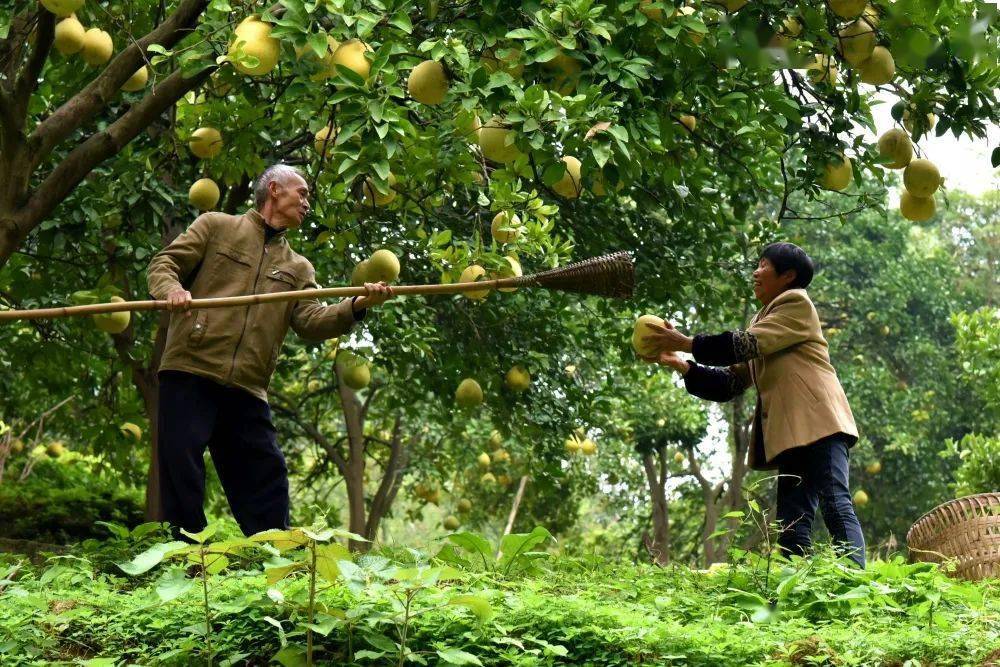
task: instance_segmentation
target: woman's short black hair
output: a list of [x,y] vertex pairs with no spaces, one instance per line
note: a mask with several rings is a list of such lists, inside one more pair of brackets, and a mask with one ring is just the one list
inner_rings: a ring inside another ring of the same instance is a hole
[[789,288],[806,288],[810,284],[814,274],[814,265],[812,259],[797,245],[786,242],[778,242],[766,246],[761,253],[761,257],[769,260],[779,275],[791,270],[795,270],[796,278]]

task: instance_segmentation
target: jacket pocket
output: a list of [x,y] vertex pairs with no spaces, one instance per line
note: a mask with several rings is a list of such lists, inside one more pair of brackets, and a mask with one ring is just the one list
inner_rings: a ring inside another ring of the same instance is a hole
[[289,269],[282,267],[271,267],[268,271],[266,275],[267,280],[264,288],[265,292],[270,293],[295,290],[300,283],[297,275]]
[[204,337],[207,328],[208,312],[207,308],[196,311],[195,319],[188,336],[189,343],[192,345],[198,345]]
[[809,401],[812,407],[821,402],[815,391],[805,379],[797,372],[793,371],[793,376],[800,390]]

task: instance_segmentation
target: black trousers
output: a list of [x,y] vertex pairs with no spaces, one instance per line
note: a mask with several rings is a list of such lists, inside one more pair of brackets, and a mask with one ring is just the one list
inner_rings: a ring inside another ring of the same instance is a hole
[[234,516],[245,535],[273,528],[287,528],[289,524],[289,489],[286,463],[277,443],[269,405],[243,390],[224,386],[209,379],[181,371],[164,370],[159,372],[158,457],[161,473],[161,495],[165,521],[191,532],[201,531],[206,525],[204,511],[205,479],[204,450],[208,447]]
[[861,567],[865,567],[865,543],[863,533],[855,512],[849,488],[849,450],[847,436],[836,434],[809,445],[786,450],[777,459],[779,474],[777,496],[777,519],[783,529],[779,537],[779,547],[787,554],[803,555],[809,552],[812,545],[811,534],[817,506],[822,510],[823,518],[837,551],[846,555]]

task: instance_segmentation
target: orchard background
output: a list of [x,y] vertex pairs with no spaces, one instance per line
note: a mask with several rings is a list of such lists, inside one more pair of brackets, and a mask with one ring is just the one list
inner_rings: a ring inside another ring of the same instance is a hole
[[[644,312],[666,317],[688,332],[741,328],[756,309],[748,277],[764,244],[787,239],[807,249],[820,269],[810,290],[863,437],[852,455],[852,487],[873,557],[905,553],[905,532],[922,513],[955,496],[1000,489],[1000,194],[962,190],[1000,165],[1000,144],[950,172],[935,165],[931,136],[996,143],[1000,106],[1000,36],[996,3],[919,0],[888,2],[766,0],[711,2],[548,0],[541,2],[123,0],[14,0],[0,7],[0,308],[145,299],[145,266],[203,210],[246,211],[253,181],[267,165],[281,161],[299,167],[311,185],[313,212],[290,242],[314,264],[322,286],[359,283],[377,250],[399,259],[399,284],[452,282],[469,277],[535,272],[620,249],[634,253],[636,298],[617,301],[535,290],[466,297],[399,298],[376,311],[349,337],[319,345],[287,339],[269,396],[291,474],[294,525],[321,522],[350,531],[353,551],[414,547],[437,552],[441,539],[461,528],[495,539],[542,526],[554,537],[545,547],[557,555],[700,568],[767,550],[774,479],[744,467],[752,400],[710,407],[686,395],[668,370],[640,363],[630,345],[633,321]],[[126,552],[143,542],[123,529],[156,518],[156,374],[167,318],[144,312],[126,319],[24,321],[0,325],[0,546],[29,553],[66,544]],[[212,478],[209,514],[228,522],[226,501]]]

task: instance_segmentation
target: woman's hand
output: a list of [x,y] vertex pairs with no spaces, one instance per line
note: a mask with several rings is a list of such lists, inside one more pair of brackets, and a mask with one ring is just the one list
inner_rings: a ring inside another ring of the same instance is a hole
[[656,363],[662,365],[669,366],[683,376],[687,373],[690,368],[689,362],[680,358],[675,352],[669,351],[660,351],[658,354],[650,357],[642,357],[648,363]]
[[653,333],[643,337],[643,342],[651,344],[661,351],[674,352],[680,351],[687,352],[692,352],[693,339],[677,330],[667,320],[664,327],[656,324],[651,323],[646,325]]

